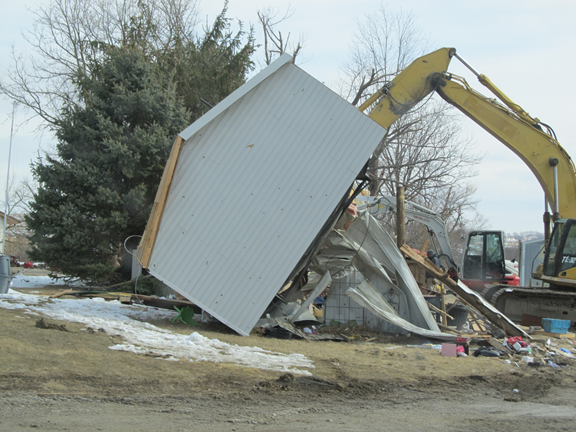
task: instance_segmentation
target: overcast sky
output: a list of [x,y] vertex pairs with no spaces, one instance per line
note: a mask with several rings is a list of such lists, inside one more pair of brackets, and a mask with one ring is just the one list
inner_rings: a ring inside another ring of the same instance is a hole
[[[528,112],[553,128],[561,144],[575,161],[576,147],[576,9],[574,0],[552,0],[548,2],[525,0],[476,1],[450,0],[439,2],[424,0],[405,0],[401,2],[381,2],[394,12],[402,10],[412,13],[432,48],[453,47],[478,71],[485,74],[506,94]],[[463,124],[479,150],[486,152],[486,157],[478,169],[482,173],[471,181],[478,187],[479,211],[490,221],[490,227],[508,232],[535,230],[542,231],[542,216],[544,208],[544,194],[534,176],[518,157],[469,120],[463,117]],[[307,38],[299,67],[334,90],[341,66],[348,58],[354,34],[365,15],[375,13],[379,8],[381,1],[311,0],[295,0],[290,3],[295,12],[281,29]],[[42,0],[0,1],[2,12],[0,31],[0,72],[5,73],[11,61],[9,55],[12,44],[20,53],[28,48],[19,34],[32,26],[32,15],[26,8],[32,8]],[[29,164],[41,148],[47,148],[51,139],[49,134],[38,135],[29,124],[16,129],[13,138],[11,176],[17,182],[29,176]],[[0,193],[3,201],[5,191],[12,105],[8,100],[0,100]],[[237,18],[248,24],[257,22],[256,11],[281,2],[258,0],[230,0],[228,16]],[[476,79],[454,60],[448,70],[466,78],[474,88],[489,96]],[[200,1],[201,16],[211,22],[224,3]],[[16,109],[16,126],[27,116]],[[256,28],[258,41],[262,37]]]

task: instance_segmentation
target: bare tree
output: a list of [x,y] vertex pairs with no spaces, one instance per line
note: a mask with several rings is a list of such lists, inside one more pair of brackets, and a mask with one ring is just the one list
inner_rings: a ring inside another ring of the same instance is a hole
[[295,63],[296,58],[303,48],[305,41],[304,36],[300,35],[297,41],[292,41],[290,32],[286,33],[286,37],[278,28],[279,25],[287,20],[294,14],[294,10],[289,6],[284,14],[279,18],[280,13],[278,9],[270,7],[256,13],[263,31],[264,45],[265,64],[269,65],[273,60],[288,51],[293,56],[293,63]]
[[[463,137],[459,113],[441,100],[432,95],[398,120],[390,127],[370,159],[367,173],[371,181],[369,187],[371,195],[395,195],[397,186],[404,186],[406,200],[423,205],[438,213],[449,222],[449,231],[458,231],[478,218],[475,210],[476,202],[473,198],[474,190],[466,181],[477,174],[475,168],[483,157],[473,151],[471,141]],[[344,66],[340,90],[341,94],[356,105],[363,101],[396,76],[416,58],[431,50],[413,15],[402,11],[394,13],[382,5],[379,10],[358,23],[358,30],[354,40],[350,59]]]
[[375,90],[391,80],[410,64],[412,60],[430,50],[423,35],[416,22],[414,16],[401,10],[397,13],[392,12],[382,5],[375,13],[366,16],[364,20],[357,22],[357,31],[351,46],[352,52],[350,59],[343,64],[343,77],[339,85],[341,94],[354,105],[372,95]]
[[[13,65],[0,82],[0,90],[11,99],[28,108],[50,125],[55,123],[63,106],[78,104],[79,100],[74,82],[80,72],[89,73],[88,62],[101,54],[96,42],[113,45],[130,43],[135,34],[153,29],[156,33],[150,51],[168,51],[177,40],[190,38],[198,22],[196,0],[149,0],[145,2],[137,0],[53,0],[34,11],[35,17],[32,29],[23,36],[31,48],[29,55],[19,54],[13,49]],[[147,27],[141,26],[142,22],[150,23]],[[135,17],[141,18],[139,23]]]
[[464,185],[466,180],[477,175],[475,168],[481,157],[472,151],[470,141],[463,139],[459,119],[454,109],[448,105],[430,101],[402,117],[389,128],[381,144],[384,144],[374,162],[375,171],[372,175],[380,194],[395,194],[397,184],[404,186],[406,199],[428,205],[443,191],[455,190]]

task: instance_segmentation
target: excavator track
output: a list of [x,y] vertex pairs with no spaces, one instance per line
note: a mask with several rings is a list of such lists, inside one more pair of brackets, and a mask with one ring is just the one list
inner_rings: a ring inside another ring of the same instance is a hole
[[570,320],[575,324],[576,316],[576,296],[575,292],[554,290],[544,288],[524,287],[505,285],[487,287],[484,293],[491,296],[490,303],[512,320],[519,323],[521,322],[523,314],[537,317],[548,318],[563,320]]

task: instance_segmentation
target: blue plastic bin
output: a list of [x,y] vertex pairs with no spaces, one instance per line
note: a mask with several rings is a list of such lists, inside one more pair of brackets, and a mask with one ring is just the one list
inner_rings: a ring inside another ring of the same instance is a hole
[[570,320],[562,320],[546,318],[542,318],[542,326],[545,332],[554,333],[558,333],[563,334],[567,333],[570,326],[571,322]]

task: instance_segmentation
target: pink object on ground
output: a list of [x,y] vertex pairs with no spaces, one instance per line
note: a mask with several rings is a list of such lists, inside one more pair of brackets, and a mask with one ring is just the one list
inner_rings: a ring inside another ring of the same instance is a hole
[[442,343],[441,354],[442,356],[457,357],[457,345],[453,343]]

